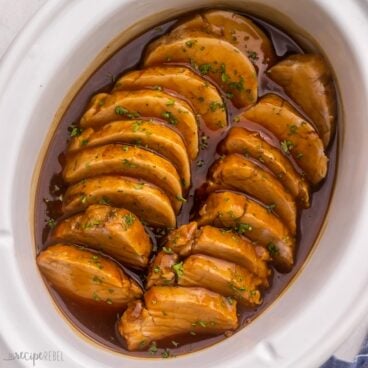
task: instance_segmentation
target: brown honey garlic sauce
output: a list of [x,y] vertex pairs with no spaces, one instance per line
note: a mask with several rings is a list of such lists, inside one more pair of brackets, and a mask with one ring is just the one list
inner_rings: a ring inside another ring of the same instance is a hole
[[[35,242],[38,252],[47,247],[50,228],[62,217],[61,208],[61,198],[66,188],[61,176],[64,155],[70,135],[70,124],[78,122],[93,94],[110,91],[118,77],[130,69],[139,68],[145,46],[151,41],[165,34],[178,21],[176,18],[147,31],[126,44],[95,71],[76,95],[62,118],[48,148],[43,164],[38,184],[35,213]],[[115,327],[122,310],[113,310],[100,306],[83,304],[67,296],[61,295],[50,286],[50,292],[62,312],[81,332],[100,344],[127,355],[143,357],[161,357],[174,356],[198,350],[218,342],[226,338],[224,334],[217,336],[190,336],[170,338],[157,343],[158,352],[131,352],[124,348],[124,344]],[[328,174],[323,183],[312,193],[310,209],[300,210],[297,239],[297,251],[295,264],[291,272],[282,274],[273,269],[272,286],[263,293],[263,304],[256,308],[246,310],[238,306],[240,330],[261,313],[278,297],[301,267],[311,250],[323,223],[329,204],[335,177],[337,154],[337,133],[326,152],[329,158]],[[208,169],[219,156],[216,151],[218,143],[225,137],[231,126],[245,126],[250,130],[258,131],[277,147],[278,141],[257,124],[249,122],[234,122],[232,118],[240,112],[223,95],[228,113],[229,127],[215,132],[206,128],[202,122],[200,133],[200,152],[197,158],[192,164],[192,184],[182,209],[177,218],[177,226],[188,223],[198,209],[202,199],[199,191],[195,192],[205,182]],[[269,36],[279,60],[292,53],[304,53],[302,48],[286,33],[267,22],[246,14],[241,14],[250,18]],[[258,70],[259,97],[270,92],[276,93],[298,108],[283,92],[281,88],[264,75],[264,70]],[[156,251],[161,239],[167,232],[163,229],[148,229]],[[146,275],[121,267],[143,287]],[[177,347],[172,344],[172,340],[178,343]]]

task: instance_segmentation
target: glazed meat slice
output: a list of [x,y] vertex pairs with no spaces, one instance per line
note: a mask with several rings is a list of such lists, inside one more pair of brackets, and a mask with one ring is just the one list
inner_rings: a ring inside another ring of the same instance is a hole
[[92,205],[86,209],[86,211],[63,220],[55,227],[52,233],[52,237],[54,241],[80,244],[100,250],[107,254],[128,265],[141,268],[147,266],[152,247],[151,241],[139,219],[132,213],[127,210],[115,208],[103,205]]
[[286,188],[295,199],[296,197],[304,208],[308,208],[310,204],[309,193],[309,186],[304,177],[298,174],[288,158],[283,155],[280,150],[274,147],[265,141],[258,132],[249,131],[245,128],[233,127],[230,131],[220,146],[220,153],[225,154],[229,154],[236,153],[245,155],[247,157],[251,157],[258,160],[268,168]]
[[282,86],[284,90],[305,112],[312,120],[316,127],[323,142],[326,147],[330,141],[335,129],[336,111],[336,93],[331,70],[321,55],[303,54],[305,55],[292,55],[283,60],[269,70],[269,76],[277,83]]
[[271,43],[269,39],[261,29],[249,19],[238,14],[232,12],[220,10],[210,10],[196,15],[176,26],[173,32],[188,30],[199,30],[222,38],[234,45],[242,52],[249,57],[254,64],[260,69],[272,65],[275,61],[275,54]]
[[75,152],[88,147],[99,146],[112,143],[126,143],[145,147],[158,153],[166,158],[173,163],[177,170],[186,190],[190,185],[191,180],[190,173],[190,164],[184,141],[178,133],[161,122],[152,120],[148,121],[140,120],[126,121],[118,121],[107,124],[97,130],[90,128],[85,129],[79,136],[72,138],[68,148],[68,152]]
[[183,30],[182,32],[176,32],[170,35],[162,37],[150,44],[145,55],[144,66],[151,66],[158,65],[169,62],[180,63],[188,63],[197,68],[202,75],[206,75],[215,81],[233,102],[238,107],[244,107],[253,104],[257,99],[257,74],[255,69],[248,57],[239,51],[239,49],[220,37],[218,38],[204,32]]
[[248,239],[235,232],[210,226],[203,226],[200,230],[192,249],[193,249],[192,254],[203,254],[223,259],[237,264],[245,268],[257,276],[262,282],[263,286],[268,286],[268,278],[270,274],[270,271],[266,263],[258,253],[257,246],[253,245]]
[[191,254],[195,240],[197,236],[198,231],[198,227],[197,222],[194,221],[187,224],[185,224],[176,229],[172,231],[168,234],[167,241],[165,245],[167,249],[171,250],[183,257],[185,257]]
[[172,231],[169,235],[166,247],[184,257],[194,254],[202,254],[222,259],[239,265],[247,269],[259,278],[262,282],[262,286],[269,287],[268,279],[270,272],[265,261],[269,259],[268,252],[262,252],[263,248],[252,244],[249,240],[230,229],[221,229],[210,226],[205,226],[198,229],[196,222],[192,222]]
[[198,153],[198,130],[196,118],[194,112],[188,103],[183,100],[162,91],[151,90],[147,90],[125,91],[116,91],[111,94],[101,93],[94,96],[91,101],[86,111],[82,117],[80,123],[83,128],[90,127],[99,127],[107,123],[121,119],[136,119],[142,116],[143,117],[157,118],[161,119],[181,133],[186,144],[189,157],[194,160]]
[[96,253],[71,245],[61,243],[49,247],[37,256],[37,263],[41,272],[54,288],[61,292],[83,301],[112,307],[125,308],[128,303],[142,297],[142,291],[136,282],[126,275],[120,267],[115,262]]
[[146,290],[154,286],[163,286],[174,285],[176,280],[175,273],[175,268],[173,268],[178,262],[178,255],[170,251],[166,251],[162,250],[157,254],[151,264],[147,277]]
[[165,193],[157,187],[149,183],[131,178],[120,176],[99,176],[83,180],[75,184],[68,187],[63,197],[63,213],[68,215],[85,210],[89,205],[96,204],[109,204],[115,207],[121,207],[133,212],[136,216],[144,221],[148,224],[153,226],[173,228],[176,226],[176,219],[175,214],[169,199]]
[[292,155],[298,165],[304,172],[307,178],[312,184],[316,185],[326,176],[328,159],[324,152],[323,143],[312,125],[305,121],[291,105],[280,97],[273,94],[268,94],[260,99],[258,103],[243,113],[239,116],[240,120],[244,118],[257,123],[269,130],[280,140],[281,148],[286,155]]
[[236,330],[238,323],[236,312],[236,301],[230,300],[218,294],[202,288],[172,287],[152,287],[144,294],[145,308],[141,301],[131,303],[120,319],[118,326],[119,333],[126,341],[129,350],[141,350],[145,348],[153,341],[157,341],[177,335],[193,332],[197,334],[219,334],[229,330]]
[[237,154],[230,154],[224,158],[217,160],[211,169],[209,177],[213,184],[214,189],[218,188],[231,189],[243,192],[250,195],[264,203],[270,212],[276,212],[294,235],[296,231],[296,222],[297,212],[295,202],[292,197],[285,189],[282,185],[274,176],[257,165],[244,156]]
[[169,195],[175,209],[180,208],[181,201],[178,199],[182,197],[182,189],[179,176],[174,166],[167,160],[149,151],[139,147],[113,144],[97,147],[92,147],[76,153],[67,157],[63,172],[63,178],[68,184],[75,183],[81,180],[101,175],[123,175],[146,181],[156,185]]
[[287,227],[273,214],[256,202],[242,195],[224,191],[226,192],[211,193],[199,212],[200,216],[198,220],[198,225],[212,225],[222,228],[231,228],[260,245],[267,248],[275,263],[276,268],[282,272],[290,271],[294,262],[295,240],[291,235]]
[[185,260],[178,276],[178,284],[182,286],[203,287],[218,293],[224,296],[234,298],[247,307],[253,307],[262,303],[260,291],[257,289],[262,283],[260,279],[242,267],[236,264],[216,258],[199,254],[190,256]]
[[164,66],[150,67],[142,70],[132,71],[125,74],[119,79],[115,85],[115,90],[125,90],[138,89],[146,87],[157,88],[164,88],[165,90],[173,91],[186,98],[192,105],[196,113],[200,115],[207,127],[214,130],[227,126],[227,121],[225,105],[220,95],[215,86],[199,76],[186,67],[170,66]]

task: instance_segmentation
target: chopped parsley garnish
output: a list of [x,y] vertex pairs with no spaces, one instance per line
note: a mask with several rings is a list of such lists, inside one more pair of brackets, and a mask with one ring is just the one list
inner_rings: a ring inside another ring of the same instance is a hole
[[294,145],[291,141],[287,140],[284,140],[280,142],[281,147],[282,151],[286,154],[290,154],[290,151],[293,149]]
[[84,139],[80,141],[80,146],[82,147],[88,145],[89,141],[88,139]]
[[123,215],[124,228],[127,230],[129,228],[133,225],[136,219],[135,215],[131,214],[133,213],[130,213]]
[[118,115],[126,115],[128,112],[128,110],[121,106],[116,106],[115,109],[115,113]]
[[170,124],[173,125],[177,125],[177,120],[171,112],[167,111],[166,111],[164,112],[163,112],[161,116]]
[[99,203],[100,204],[105,205],[109,205],[111,202],[109,198],[104,196],[98,201]]
[[296,157],[299,161],[303,156],[303,153],[298,153],[296,156]]
[[156,341],[152,342],[148,350],[152,355],[156,354],[158,350],[156,342],[154,342]]
[[90,221],[85,223],[84,225],[84,229],[88,229],[96,227],[102,223],[98,220],[93,220],[93,219]]
[[214,112],[218,109],[222,109],[222,110],[224,109],[224,105],[218,102],[211,102],[209,106],[211,111]]
[[175,272],[178,277],[179,277],[183,276],[184,272],[183,266],[183,262],[181,262],[174,264],[172,267],[173,271]]
[[240,223],[236,225],[235,230],[238,234],[243,234],[253,230],[252,226],[248,224],[244,223]]
[[135,189],[139,190],[143,189],[143,188],[145,184],[146,183],[141,182],[143,183],[139,183],[135,185],[134,186]]
[[168,99],[167,104],[166,102],[166,106],[171,106],[175,105],[175,100],[173,99]]
[[166,348],[161,354],[162,358],[163,358],[165,359],[170,357],[170,350]]
[[161,268],[157,265],[156,266],[155,265],[153,269],[154,273],[160,273],[161,272]]
[[177,200],[183,202],[184,203],[188,201],[183,197],[181,195],[177,195],[176,198]]
[[134,132],[138,132],[136,131],[140,130],[140,128],[143,123],[143,121],[142,120],[139,120],[135,121],[132,125],[132,131]]
[[221,78],[222,82],[227,83],[230,81],[230,77],[226,74],[226,69],[225,64],[221,64],[220,69],[221,74]]
[[56,220],[52,218],[50,218],[46,220],[47,226],[50,228],[54,228],[56,225]]
[[295,125],[293,124],[288,126],[289,132],[288,130],[288,135],[295,135],[297,133],[298,129],[299,128]]
[[162,250],[167,254],[172,254],[174,253],[172,249],[169,247],[164,246],[163,248],[162,246]]
[[267,246],[267,248],[271,256],[274,256],[279,254],[279,250],[277,246],[274,243],[270,242]]
[[73,125],[68,129],[70,133],[70,137],[75,137],[81,135],[81,134],[83,131],[83,129],[79,127],[73,126]]
[[98,276],[94,276],[92,279],[93,282],[97,284],[101,284],[102,282],[102,281]]
[[100,301],[101,298],[100,298],[96,292],[94,292],[92,296],[92,298],[96,301]]
[[211,70],[211,64],[200,64],[198,70],[199,68],[199,72],[203,75],[207,75]]
[[269,205],[266,205],[266,207],[267,211],[271,213],[272,212],[273,212],[276,207],[276,205],[277,204],[273,203]]
[[201,134],[200,141],[200,148],[203,150],[207,148],[208,146],[208,141],[209,137],[204,134],[202,136]]
[[130,119],[139,118],[141,116],[140,113],[136,112],[132,111],[134,112],[129,112],[125,115]]
[[259,57],[258,56],[257,52],[253,51],[248,51],[247,54],[249,58],[255,61],[256,59],[257,61]]
[[185,42],[185,44],[188,48],[192,48],[195,44],[197,41],[195,40],[189,40]]
[[123,159],[122,162],[124,165],[130,168],[137,168],[137,165],[132,162],[131,161],[127,159]]
[[243,77],[240,77],[239,81],[237,82],[231,82],[228,84],[231,89],[235,89],[239,91],[243,91],[244,89],[244,81]]
[[196,164],[197,168],[198,166],[199,168],[204,166],[205,162],[204,160],[198,160]]

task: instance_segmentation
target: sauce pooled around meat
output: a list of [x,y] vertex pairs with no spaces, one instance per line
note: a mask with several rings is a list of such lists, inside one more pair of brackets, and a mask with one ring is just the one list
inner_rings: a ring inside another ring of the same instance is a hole
[[203,10],[168,22],[146,32],[128,43],[97,69],[77,94],[63,116],[45,157],[38,185],[35,219],[37,262],[52,295],[63,313],[85,335],[114,350],[128,355],[166,358],[202,349],[231,336],[258,316],[280,295],[306,259],[317,237],[327,211],[334,181],[337,155],[336,112],[336,94],[332,74],[326,61],[315,53],[307,53],[289,36],[271,24],[249,15],[223,10]]

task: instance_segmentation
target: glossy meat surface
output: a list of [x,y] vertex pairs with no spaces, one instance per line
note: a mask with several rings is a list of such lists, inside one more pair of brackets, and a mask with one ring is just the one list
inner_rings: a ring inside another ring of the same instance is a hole
[[283,222],[287,225],[291,232],[295,235],[296,229],[296,225],[297,211],[294,199],[285,189],[275,176],[271,174],[244,156],[237,154],[231,154],[215,162],[210,171],[209,178],[212,182],[209,187],[211,191],[211,184],[213,184],[214,189],[219,188],[236,190],[250,195],[263,203],[267,207],[269,211],[278,214]]
[[149,182],[156,185],[169,195],[172,202],[175,208],[180,207],[180,199],[183,193],[180,178],[174,166],[167,160],[149,151],[139,147],[115,144],[105,145],[105,146],[89,148],[67,157],[63,172],[63,176],[65,181],[70,184],[75,183],[81,180],[102,175],[123,175]]
[[128,350],[138,350],[147,347],[151,342],[181,334],[188,334],[191,332],[198,334],[202,333],[209,334],[218,334],[230,330],[237,329],[238,323],[236,312],[236,301],[230,301],[218,294],[202,288],[166,287],[153,287],[144,294],[145,307],[141,301],[130,304],[129,308],[125,311],[120,320],[118,326],[119,333],[126,339]]
[[218,10],[208,10],[187,19],[174,28],[174,32],[186,30],[199,30],[216,36],[226,40],[235,46],[244,54],[248,56],[251,60],[259,69],[263,66],[267,66],[272,65],[275,61],[275,55],[272,44],[264,32],[250,19],[230,11]]
[[60,243],[49,247],[37,256],[37,263],[39,268],[42,273],[51,284],[56,289],[85,302],[90,302],[96,304],[102,304],[106,306],[125,308],[128,303],[134,301],[142,296],[142,291],[136,282],[126,275],[120,267],[114,262],[109,259],[85,249],[62,243]]
[[134,214],[129,211],[104,205],[91,205],[83,213],[72,216],[61,221],[54,229],[52,233],[52,238],[59,242],[68,242],[88,246],[101,251],[128,265],[141,268],[147,266],[152,247],[150,239],[141,222]]
[[220,149],[220,153],[227,154],[237,153],[258,160],[270,170],[285,187],[295,199],[296,197],[304,208],[308,208],[310,204],[309,186],[304,177],[298,174],[288,158],[283,154],[281,150],[274,147],[261,137],[260,133],[250,131],[244,128],[233,127],[221,144]]
[[68,152],[75,152],[85,148],[104,145],[112,143],[125,143],[144,147],[158,153],[173,163],[186,189],[190,186],[191,181],[190,164],[185,144],[179,133],[176,132],[166,125],[159,121],[151,120],[124,120],[113,122],[105,125],[99,129],[87,128],[78,136],[72,138],[68,148]]
[[304,172],[308,180],[315,185],[319,183],[327,174],[327,169],[328,159],[324,152],[324,147],[322,141],[311,124],[304,120],[300,114],[288,103],[279,96],[272,94],[268,94],[261,98],[258,103],[240,115],[240,119],[245,118],[261,125],[273,133],[279,140],[281,145],[281,149],[288,155],[292,155],[298,165]]
[[258,244],[268,249],[277,269],[283,272],[290,271],[294,262],[295,244],[295,240],[288,229],[278,218],[256,202],[242,195],[224,191],[226,192],[211,193],[199,212],[198,224],[203,225],[211,225],[223,228],[232,228],[239,233],[247,237]]
[[330,142],[335,130],[337,110],[336,103],[336,93],[332,74],[330,69],[325,60],[320,55],[308,54],[299,55],[297,54],[288,57],[277,64],[268,71],[269,76],[284,89],[287,94],[302,108],[316,126],[320,136],[326,148]]
[[141,117],[162,119],[166,123],[178,130],[182,135],[187,147],[189,158],[194,159],[198,153],[198,128],[194,112],[188,103],[183,100],[161,91],[150,90],[127,91],[116,91],[110,94],[102,93],[96,95],[92,98],[90,103],[80,122],[83,128],[90,127],[99,127],[105,124],[119,119],[126,118],[134,120]]
[[248,57],[239,51],[235,46],[223,39],[215,37],[204,32],[183,30],[182,32],[176,32],[170,35],[162,37],[150,44],[147,50],[144,61],[144,66],[152,66],[161,64],[167,62],[190,62],[203,75],[210,77],[224,91],[237,107],[246,107],[257,101],[257,74],[255,69]]
[[186,67],[170,66],[166,65],[146,68],[142,70],[135,70],[123,75],[116,83],[114,90],[128,90],[149,87],[156,89],[160,89],[164,88],[165,90],[172,91],[187,99],[192,105],[196,114],[199,114],[209,129],[213,130],[217,130],[223,127],[227,126],[227,121],[225,104],[215,86],[210,83]]
[[69,186],[63,198],[63,213],[68,215],[85,210],[89,205],[96,204],[108,204],[117,207],[125,208],[130,211],[150,225],[156,226],[173,228],[176,224],[176,217],[168,196],[161,190],[157,187],[149,183],[139,180],[122,176],[113,176],[105,175],[82,180],[75,184]]
[[203,287],[218,293],[224,296],[233,298],[248,307],[253,307],[260,304],[262,300],[260,292],[257,288],[261,285],[261,280],[244,268],[234,263],[226,261],[216,258],[199,254],[197,255],[192,255],[185,259],[184,263],[178,278],[178,284],[182,286]]

